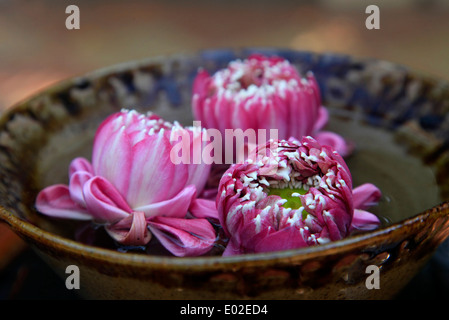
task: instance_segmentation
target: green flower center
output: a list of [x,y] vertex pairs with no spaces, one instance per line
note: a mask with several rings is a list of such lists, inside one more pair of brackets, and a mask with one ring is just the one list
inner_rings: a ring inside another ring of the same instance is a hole
[[[287,200],[283,205],[284,208],[298,209],[302,207],[304,207],[299,196],[295,195],[294,197],[293,194],[298,194],[303,195],[307,193],[308,191],[302,188],[296,188],[290,189],[291,188],[280,189],[272,188],[268,190],[268,195],[275,195],[279,196],[283,199]],[[304,210],[302,212],[302,218],[305,219],[308,213]]]

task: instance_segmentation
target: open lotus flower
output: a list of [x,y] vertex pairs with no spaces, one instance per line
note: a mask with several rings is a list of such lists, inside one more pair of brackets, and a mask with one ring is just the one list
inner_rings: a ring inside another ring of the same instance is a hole
[[[201,122],[202,127],[218,129],[224,135],[226,129],[258,130],[278,129],[277,135],[274,139],[288,139],[292,137],[300,139],[304,136],[312,136],[322,144],[329,145],[343,156],[349,155],[351,149],[344,139],[335,133],[322,130],[328,121],[328,112],[321,102],[319,87],[313,74],[309,72],[305,78],[300,75],[295,67],[286,60],[279,57],[269,57],[256,54],[250,56],[245,60],[236,60],[229,63],[227,68],[218,71],[211,76],[204,70],[199,71],[194,82],[192,103],[194,117]],[[258,145],[266,141],[258,141]]]
[[381,223],[376,216],[364,210],[379,201],[381,193],[377,187],[368,183],[353,189],[351,173],[342,157],[330,147],[321,145],[311,137],[303,137],[300,141],[294,139],[273,141],[261,146],[244,162],[232,165],[223,176],[220,182],[216,203],[220,222],[229,240],[224,256],[246,253],[255,253],[298,248],[320,244],[341,239],[348,236],[356,229],[367,230],[375,228]]
[[[181,127],[178,123],[173,124],[166,122],[154,114],[143,115],[135,111],[123,110],[108,117],[97,130],[94,142],[91,162],[84,158],[76,158],[71,162],[69,170],[69,185],[58,184],[47,187],[38,194],[36,205],[38,211],[49,216],[68,219],[91,220],[104,226],[111,237],[122,245],[146,245],[154,235],[166,249],[177,256],[194,256],[206,253],[213,247],[217,234],[208,219],[216,216],[210,203],[196,197],[201,193],[209,173],[210,166],[202,164],[197,165],[190,162],[175,164],[171,158],[172,143],[171,136],[175,133],[186,133],[192,137],[189,143],[194,143],[195,139],[201,139],[201,129]],[[199,212],[200,218],[195,217]]]

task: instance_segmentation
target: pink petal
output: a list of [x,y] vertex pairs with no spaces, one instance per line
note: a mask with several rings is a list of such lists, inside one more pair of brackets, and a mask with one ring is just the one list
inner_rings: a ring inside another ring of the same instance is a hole
[[95,135],[93,147],[92,162],[93,167],[95,168],[99,166],[99,160],[103,149],[106,145],[106,141],[110,138],[111,134],[115,132],[119,129],[117,122],[123,114],[120,111],[111,115],[104,120],[98,127]]
[[127,245],[137,246],[146,245],[151,239],[151,234],[148,229],[146,220],[144,212],[133,212],[123,219],[116,223],[112,225],[105,227],[109,235],[120,244]]
[[205,189],[204,189],[201,194],[201,198],[208,199],[213,201],[217,198],[217,194],[218,192],[216,187],[209,187]]
[[[268,137],[270,129],[276,129],[278,138],[288,138],[288,133],[293,129],[288,126],[288,120],[290,117],[292,101],[285,101],[285,99],[281,99],[276,93],[268,100],[261,99],[260,106],[256,106],[247,116],[248,119],[256,118],[258,123],[248,123],[246,129],[250,129],[254,130],[265,129],[267,130],[267,141],[273,137]],[[264,108],[264,112],[259,111],[262,106]],[[239,117],[238,113],[235,117]],[[297,120],[302,116],[298,116]]]
[[211,79],[209,73],[205,70],[201,69],[203,70],[199,70],[194,81],[193,86],[193,93],[198,94],[202,97],[207,97],[209,93],[208,90]]
[[[125,131],[125,127],[122,127],[115,132],[103,130],[97,137],[101,137],[101,140],[95,140],[93,152],[93,167],[96,175],[104,177],[106,179],[115,186],[115,187],[121,194],[126,195],[129,185],[129,180],[133,157],[131,142]],[[110,134],[107,139],[103,136]],[[105,142],[100,146],[99,141]]]
[[147,137],[132,147],[133,157],[129,174],[129,188],[126,194],[126,198],[129,204],[134,208],[145,206],[150,204],[167,200],[172,198],[184,188],[188,177],[188,173],[186,165],[179,164],[177,165],[172,162],[170,157],[170,153],[172,146],[169,141],[161,131],[159,134],[148,135]]
[[[195,79],[193,84],[192,105],[192,110],[195,119],[200,119],[205,122],[205,116],[204,114],[205,108],[204,104],[209,94],[209,85],[211,80],[210,76],[208,72],[204,70],[199,70],[199,71]],[[206,127],[209,123],[203,123]]]
[[347,223],[341,223],[342,217],[350,216],[346,212],[340,208],[335,208],[331,210],[330,209],[330,213],[322,215],[325,225],[324,229],[326,229],[328,233],[328,237],[333,241],[339,240],[345,237],[349,234],[350,225]]
[[259,249],[263,251],[259,246],[264,240],[267,237],[271,234],[276,233],[277,227],[273,224],[273,220],[269,213],[257,223],[255,219],[260,210],[254,209],[249,209],[243,215],[241,211],[236,214],[231,213],[233,222],[228,221],[229,232],[231,233],[230,238],[233,242],[235,246],[240,248],[241,253],[253,253],[260,252]]
[[74,201],[83,207],[86,207],[83,191],[84,184],[94,176],[90,173],[86,171],[76,171],[72,174],[71,174],[69,186],[70,195],[73,201]]
[[187,166],[188,174],[188,178],[184,185],[188,185],[192,184],[196,186],[197,192],[199,194],[202,192],[208,180],[211,169],[211,165],[204,162],[203,159],[194,159],[196,153],[201,153],[202,148],[206,145],[202,139],[204,135],[202,131],[198,132],[195,128],[194,131],[189,130],[190,134],[190,150],[191,160]]
[[216,234],[211,224],[205,219],[189,219],[162,217],[156,217],[148,222],[151,231],[158,239],[164,247],[176,256],[199,256],[205,254],[213,248],[216,238]]
[[197,109],[195,119],[202,121],[202,126],[209,128],[214,128],[219,129],[219,125],[216,120],[215,115],[215,109],[219,108],[217,104],[217,96],[213,96],[210,98],[205,99],[205,98],[198,95],[195,95],[193,99],[193,106],[196,111]]
[[318,112],[318,118],[317,118],[313,128],[314,133],[315,132],[317,132],[321,130],[327,125],[329,118],[329,116],[327,108],[323,106],[320,106]]
[[97,176],[92,178],[84,184],[83,193],[87,209],[92,216],[99,221],[113,223],[126,217],[133,211],[131,209],[117,189],[107,180],[102,177]]
[[258,243],[255,249],[255,252],[270,252],[274,251],[283,250],[295,249],[308,246],[307,242],[303,238],[300,233],[298,229],[294,227],[289,227],[270,234],[265,237],[260,241]]
[[218,220],[218,212],[217,210],[215,201],[213,200],[203,199],[197,198],[193,200],[189,210],[195,218],[208,218],[216,220]]
[[346,157],[347,156],[352,152],[353,148],[349,143],[347,143],[345,139],[339,135],[335,133],[327,131],[322,131],[315,134],[314,133],[314,138],[322,145],[331,147],[331,148],[339,153],[342,157]]
[[[288,96],[290,100],[289,104],[290,114],[285,117],[284,120],[286,124],[289,124],[290,128],[289,133],[299,139],[303,136],[312,135],[314,125],[317,117],[318,107],[309,92],[299,86],[299,87],[288,91]],[[288,139],[290,137],[284,137]]]
[[68,186],[60,184],[56,185],[50,186],[40,191],[36,200],[36,207],[39,212],[52,217],[68,219],[83,220],[91,220],[92,218],[86,210],[75,202],[71,198]]
[[230,256],[242,254],[244,253],[241,249],[239,245],[235,243],[234,239],[232,238],[231,238],[228,243],[222,255],[223,256]]
[[375,229],[380,225],[380,221],[378,217],[375,215],[369,212],[362,210],[356,209],[355,211],[354,209],[354,214],[351,226],[351,231],[356,230],[362,230],[367,231]]
[[92,165],[87,159],[80,157],[73,159],[70,164],[69,169],[69,177],[71,177],[74,173],[78,171],[82,171],[90,173],[92,175],[94,175],[94,171]]
[[381,191],[374,185],[370,183],[366,183],[353,189],[353,198],[354,208],[364,210],[378,203],[382,195]]
[[157,216],[161,216],[183,218],[185,217],[192,202],[196,194],[196,190],[195,186],[191,185],[186,187],[180,192],[171,199],[135,208],[133,209],[136,211],[141,211],[145,213],[147,219]]
[[314,75],[312,71],[308,71],[307,74],[308,85],[309,85],[315,96],[315,100],[317,105],[321,105],[322,102],[321,97],[320,88],[315,76]]

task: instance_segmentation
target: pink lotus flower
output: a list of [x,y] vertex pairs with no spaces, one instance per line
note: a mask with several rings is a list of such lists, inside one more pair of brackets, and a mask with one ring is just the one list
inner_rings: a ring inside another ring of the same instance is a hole
[[154,235],[163,246],[176,256],[192,256],[204,254],[213,247],[216,236],[215,230],[207,219],[216,217],[213,211],[214,207],[206,200],[196,198],[203,190],[211,166],[186,163],[174,164],[171,160],[170,153],[172,149],[171,136],[180,130],[192,137],[191,143],[201,138],[201,132],[192,128],[182,128],[178,123],[172,124],[164,121],[154,114],[143,115],[135,111],[124,110],[110,116],[101,124],[96,133],[91,162],[83,158],[76,158],[71,162],[69,170],[69,185],[58,184],[47,187],[38,194],[36,205],[38,211],[49,216],[68,219],[91,220],[104,226],[111,237],[121,244],[128,245],[146,245]]
[[[205,70],[200,71],[194,81],[192,105],[194,117],[201,122],[203,127],[218,129],[224,134],[226,129],[240,129],[244,131],[248,129],[278,129],[278,139],[288,139],[292,137],[300,139],[304,136],[312,136],[319,142],[330,146],[344,156],[350,153],[351,149],[342,137],[332,132],[321,131],[328,121],[328,112],[321,104],[320,94],[318,85],[312,73],[308,73],[306,78],[302,77],[294,66],[282,58],[278,57],[266,57],[259,55],[252,55],[244,61],[238,60],[230,62],[227,68],[218,71],[212,76]],[[265,142],[260,140],[258,144]]]
[[381,221],[374,215],[364,210],[375,203],[382,197],[379,189],[371,184],[365,184],[353,190],[351,174],[343,158],[329,147],[320,145],[313,137],[304,137],[299,141],[294,139],[277,141],[261,146],[244,162],[232,165],[223,176],[220,182],[216,203],[220,222],[229,240],[224,255],[265,252],[298,248],[320,244],[341,239],[348,236],[356,229],[367,230],[376,228]]

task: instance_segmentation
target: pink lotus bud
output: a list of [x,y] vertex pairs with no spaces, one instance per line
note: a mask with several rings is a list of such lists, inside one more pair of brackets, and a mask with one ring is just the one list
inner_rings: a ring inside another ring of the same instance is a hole
[[274,141],[264,146],[259,146],[253,154],[242,163],[232,165],[226,172],[220,181],[216,203],[220,221],[225,233],[230,239],[224,255],[231,255],[245,253],[254,253],[297,248],[320,244],[341,239],[348,236],[355,229],[366,230],[376,228],[380,222],[376,216],[363,210],[368,206],[376,203],[381,195],[379,190],[371,184],[363,185],[353,192],[351,174],[342,157],[328,146],[323,146],[311,137],[304,137],[299,141],[295,139]]
[[[335,133],[322,131],[328,120],[328,114],[326,108],[321,105],[320,91],[315,78],[312,73],[308,73],[306,77],[302,77],[294,66],[282,58],[278,57],[266,57],[259,55],[251,55],[247,60],[236,60],[229,63],[227,68],[218,71],[211,76],[204,70],[199,72],[194,82],[192,103],[194,117],[199,120],[205,128],[214,128],[220,130],[224,136],[226,129],[258,130],[278,129],[278,135],[275,139],[288,139],[292,137],[300,139],[304,136],[312,136],[323,145],[329,145],[344,156],[350,153],[350,148],[344,139]],[[258,141],[258,145],[267,141]]]
[[[135,111],[124,110],[108,117],[98,128],[93,145],[92,163],[83,158],[73,159],[69,169],[70,182],[68,186],[64,185],[49,186],[40,192],[36,201],[36,207],[41,213],[58,218],[91,220],[104,225],[110,236],[118,242],[125,245],[146,245],[154,235],[171,253],[179,256],[204,254],[212,248],[216,237],[215,230],[206,218],[216,218],[215,208],[203,199],[198,203],[197,195],[202,192],[210,171],[210,166],[203,164],[194,164],[190,161],[178,164],[172,163],[171,152],[173,147],[171,139],[173,132],[185,131],[189,137],[197,137],[183,142],[190,150],[201,132],[195,128],[183,128],[179,125],[166,122],[154,114],[141,114]],[[195,218],[198,208],[208,209],[202,211],[200,220]]]

